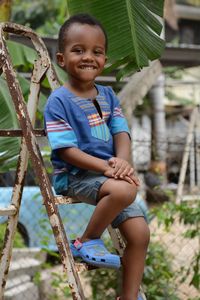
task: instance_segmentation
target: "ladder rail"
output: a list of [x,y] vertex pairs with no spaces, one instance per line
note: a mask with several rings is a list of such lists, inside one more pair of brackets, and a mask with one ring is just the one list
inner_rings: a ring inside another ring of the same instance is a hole
[[[52,66],[45,46],[41,39],[31,30],[21,25],[10,23],[2,23],[0,26],[0,35],[1,57],[0,62],[8,83],[9,90],[13,100],[19,123],[22,130],[24,139],[27,147],[32,164],[39,182],[40,189],[42,194],[51,226],[53,231],[64,268],[68,275],[68,279],[72,294],[73,299],[79,300],[83,300],[85,299],[79,278],[76,271],[74,263],[61,219],[57,208],[53,200],[54,196],[48,176],[44,167],[43,161],[30,119],[27,108],[24,101],[20,85],[16,77],[16,73],[12,66],[11,60],[3,37],[3,32],[10,32],[30,37],[37,51],[42,62],[44,61],[44,68],[48,68],[48,72],[44,71],[43,76],[46,72],[50,85],[54,88],[58,87],[58,83],[57,78]],[[41,82],[36,76],[32,78],[35,83]],[[5,279],[2,285],[5,286]]]
[[16,207],[12,204],[8,205],[10,206],[3,208],[5,207],[0,207],[0,216],[11,216],[15,215],[17,211]]
[[[1,266],[0,285],[2,288],[1,293],[3,294],[5,289],[6,281],[8,275],[8,271],[10,264],[10,259],[12,255],[13,242],[17,226],[19,216],[19,212],[23,190],[24,185],[24,181],[26,174],[28,162],[28,153],[26,145],[24,138],[22,138],[20,152],[17,165],[15,182],[11,198],[11,203],[15,208],[15,214],[9,217],[6,228],[6,232],[4,241],[4,245],[1,258]],[[37,109],[40,88],[39,84],[34,82],[32,79],[34,75],[38,70],[37,62],[35,62],[33,70],[33,74],[31,80],[30,91],[28,99],[27,108],[32,126],[35,122],[35,117]],[[43,77],[43,72],[40,72],[40,77]]]

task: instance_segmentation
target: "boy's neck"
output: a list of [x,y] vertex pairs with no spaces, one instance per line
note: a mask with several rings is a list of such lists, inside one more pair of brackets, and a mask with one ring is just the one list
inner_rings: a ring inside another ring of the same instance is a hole
[[96,98],[98,92],[95,86],[94,82],[87,83],[83,82],[82,85],[79,81],[79,83],[76,83],[68,81],[68,82],[65,83],[65,87],[66,87],[74,94],[80,97],[84,98],[88,98],[92,99]]

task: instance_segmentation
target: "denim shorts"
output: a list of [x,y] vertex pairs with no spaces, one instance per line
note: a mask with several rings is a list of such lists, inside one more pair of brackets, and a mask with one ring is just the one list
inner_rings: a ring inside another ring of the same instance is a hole
[[[68,190],[61,193],[62,195],[71,197],[87,204],[96,205],[98,201],[98,193],[101,186],[105,181],[109,179],[109,178],[105,176],[95,172],[87,171],[80,171],[75,175],[69,174]],[[121,223],[130,218],[137,217],[145,217],[140,207],[134,202],[133,203],[121,211],[112,222],[112,227],[117,228]]]

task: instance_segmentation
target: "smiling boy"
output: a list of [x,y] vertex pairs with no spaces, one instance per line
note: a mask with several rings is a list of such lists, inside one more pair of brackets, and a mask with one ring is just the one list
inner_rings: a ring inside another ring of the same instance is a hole
[[59,32],[59,51],[57,55],[58,64],[68,73],[68,81],[50,95],[45,110],[45,120],[48,137],[52,150],[52,161],[54,168],[54,188],[58,194],[66,195],[96,206],[95,210],[83,235],[75,240],[71,246],[74,257],[80,257],[88,263],[99,266],[120,268],[120,259],[118,255],[112,254],[106,249],[101,239],[102,234],[110,223],[115,228],[119,228],[127,243],[122,259],[123,275],[121,300],[137,300],[142,299],[139,290],[144,268],[145,258],[149,240],[149,230],[141,210],[134,202],[139,182],[129,161],[130,149],[131,145],[128,126],[120,107],[119,101],[111,88],[95,84],[95,78],[100,75],[106,63],[107,39],[106,33],[99,21],[87,14],[79,14],[72,17],[64,23]]

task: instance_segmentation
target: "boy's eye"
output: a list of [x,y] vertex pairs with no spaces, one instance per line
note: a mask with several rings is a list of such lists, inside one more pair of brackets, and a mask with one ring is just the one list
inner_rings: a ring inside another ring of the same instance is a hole
[[76,48],[71,51],[74,52],[78,54],[82,54],[84,51],[84,50],[80,48]]
[[94,53],[96,55],[100,55],[104,54],[103,50],[95,50]]

